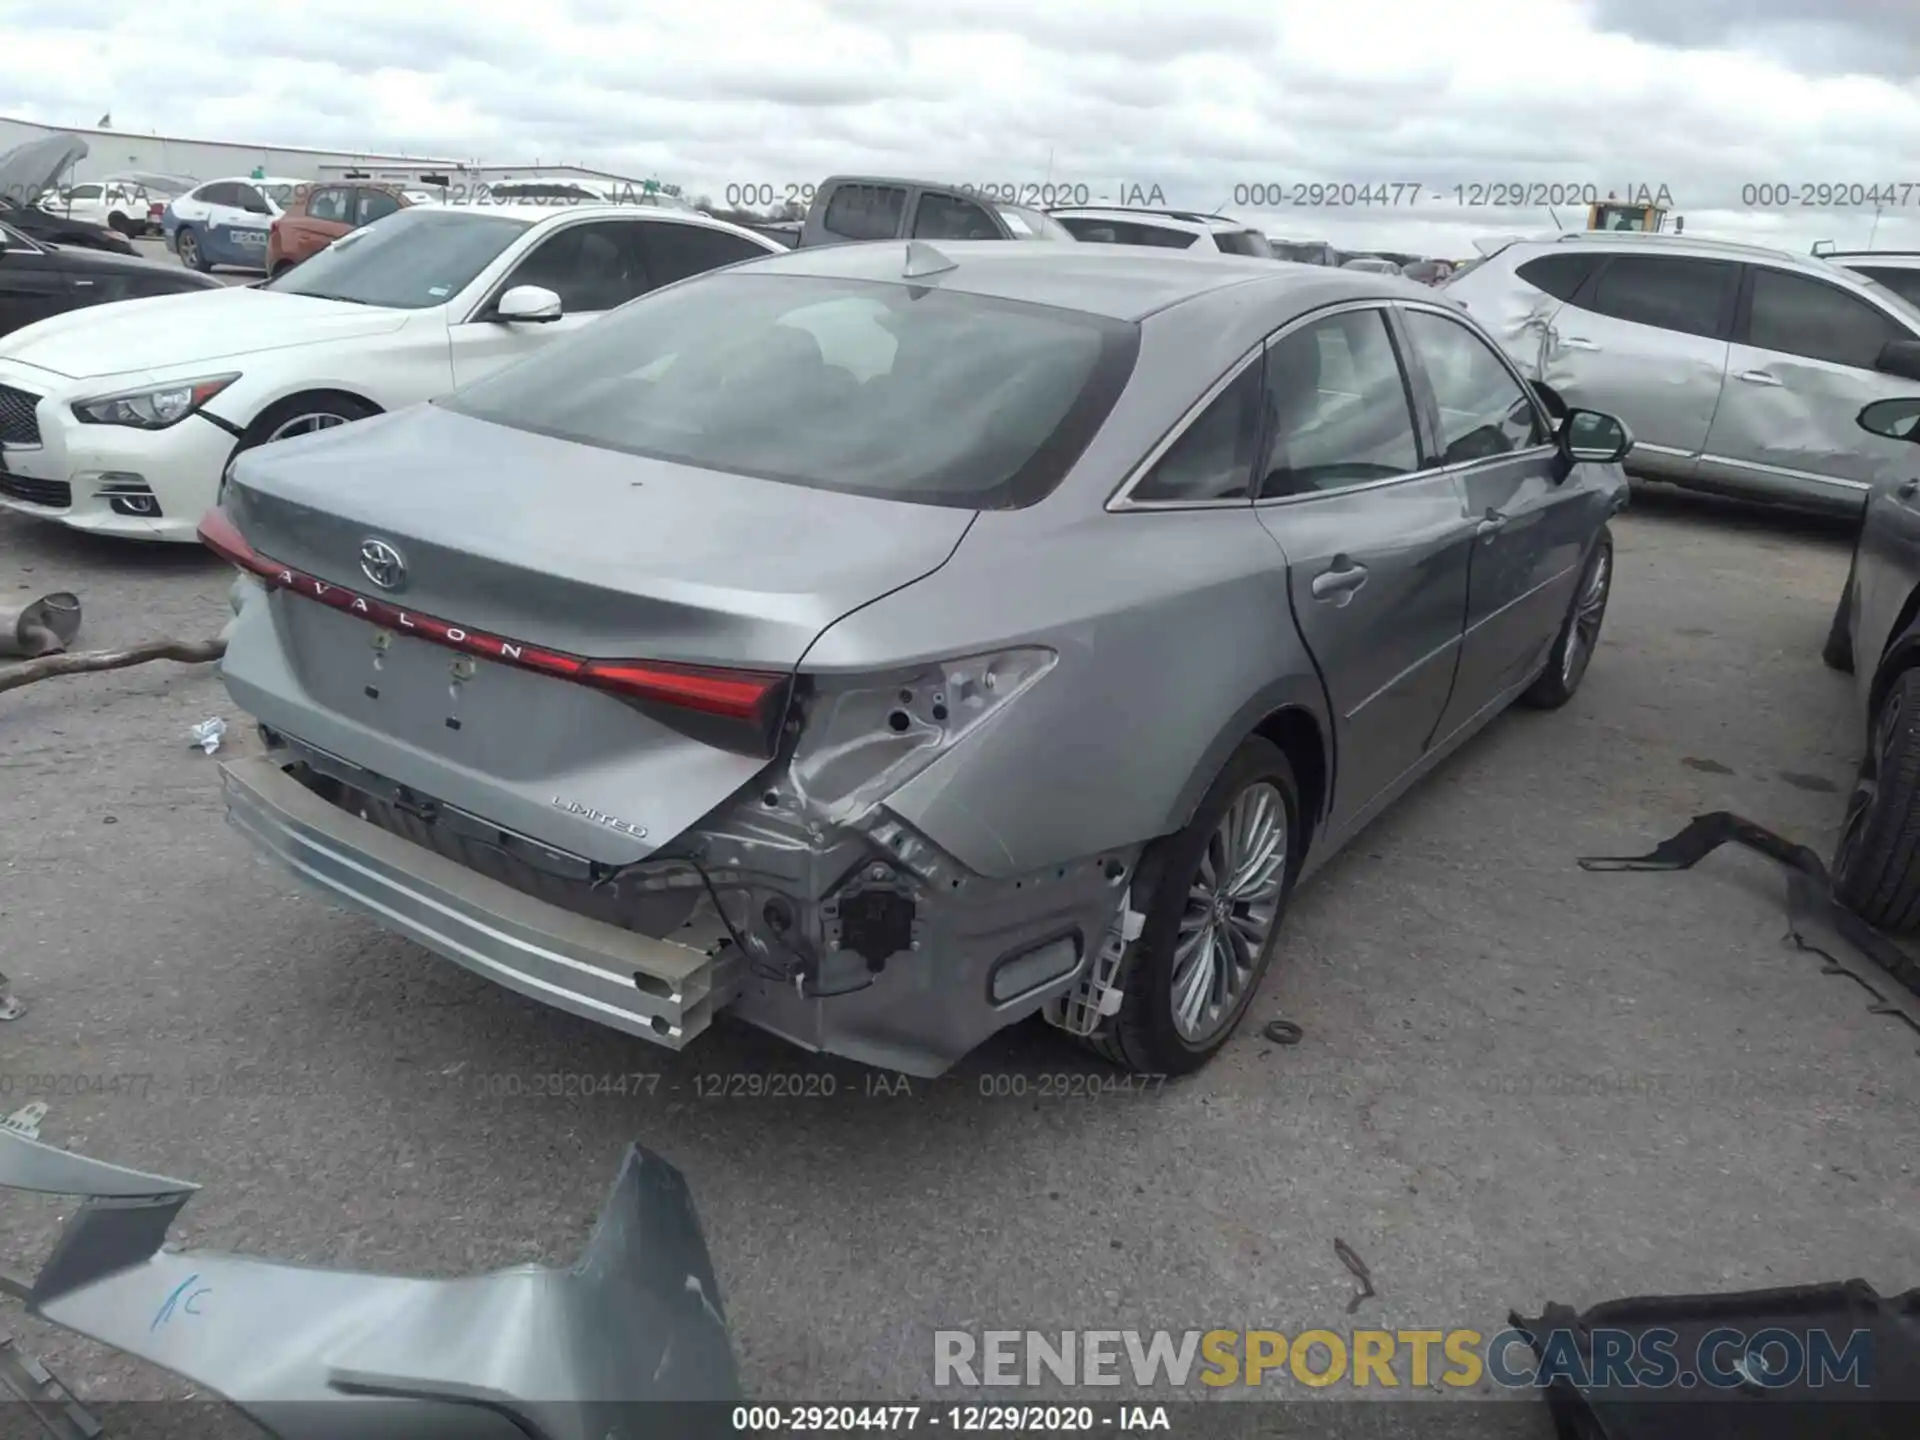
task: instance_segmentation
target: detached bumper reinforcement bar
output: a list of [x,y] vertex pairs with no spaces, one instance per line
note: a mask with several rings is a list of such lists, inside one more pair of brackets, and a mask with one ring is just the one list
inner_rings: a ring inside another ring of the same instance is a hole
[[372,916],[438,954],[533,999],[678,1050],[701,1034],[729,997],[720,991],[716,962],[701,950],[638,934],[566,910],[491,879],[331,805],[265,757],[222,764],[228,820],[304,880],[338,903]]

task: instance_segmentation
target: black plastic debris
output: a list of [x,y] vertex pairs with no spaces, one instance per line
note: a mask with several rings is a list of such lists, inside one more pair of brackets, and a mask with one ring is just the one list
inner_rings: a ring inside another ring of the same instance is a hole
[[1560,1440],[1911,1440],[1920,1434],[1920,1289],[1884,1299],[1864,1280],[1728,1294],[1632,1298],[1606,1302],[1581,1313],[1553,1304],[1538,1318],[1509,1317],[1535,1354],[1535,1380],[1548,1402]]
[[[1729,811],[1702,813],[1646,855],[1627,857],[1582,857],[1577,863],[1589,871],[1675,871],[1690,869],[1724,843],[1734,842],[1776,861],[1788,871],[1787,909],[1790,937],[1797,946],[1823,957],[1825,973],[1848,976],[1869,993],[1872,1012],[1900,1020],[1920,1035],[1920,1007],[1900,999],[1894,986],[1902,986],[1920,997],[1920,966],[1895,943],[1834,899],[1830,874],[1818,853]],[[1846,959],[1834,952],[1847,947],[1858,954]]]

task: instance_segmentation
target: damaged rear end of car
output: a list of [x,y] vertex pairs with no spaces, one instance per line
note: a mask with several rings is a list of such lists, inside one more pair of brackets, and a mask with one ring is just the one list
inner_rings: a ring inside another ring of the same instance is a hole
[[726,1010],[804,1046],[919,1075],[937,1075],[987,1035],[1058,996],[1082,969],[1117,912],[1131,856],[1095,856],[1036,875],[985,876],[887,808],[887,799],[1046,682],[1058,655],[1036,643],[929,656],[876,645],[857,671],[810,672],[807,655],[830,629],[927,579],[950,562],[981,511],[1031,503],[1069,469],[1123,388],[1138,343],[1134,327],[1096,317],[891,284],[751,273],[757,266],[662,291],[548,353],[440,403],[247,454],[202,537],[242,571],[223,672],[234,699],[260,722],[266,753],[224,768],[229,818],[258,845],[336,901],[521,994],[679,1050]]

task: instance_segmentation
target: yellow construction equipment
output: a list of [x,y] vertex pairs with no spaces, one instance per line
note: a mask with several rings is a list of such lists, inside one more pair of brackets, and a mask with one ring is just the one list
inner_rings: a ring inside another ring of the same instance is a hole
[[[1648,200],[1623,201],[1611,193],[1607,201],[1590,204],[1587,227],[1588,231],[1613,231],[1660,232],[1666,229],[1668,207]],[[1679,234],[1684,224],[1684,217],[1675,217],[1674,232]]]

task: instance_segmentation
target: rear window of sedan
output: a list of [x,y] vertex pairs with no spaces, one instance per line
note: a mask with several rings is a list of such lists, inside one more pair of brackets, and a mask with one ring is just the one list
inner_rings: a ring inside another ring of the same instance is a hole
[[767,480],[915,502],[974,508],[1007,508],[1033,503],[1056,485],[1104,422],[1134,366],[1139,328],[1126,321],[906,284],[736,272],[710,275],[645,296],[529,358],[437,402],[464,415],[562,440]]

